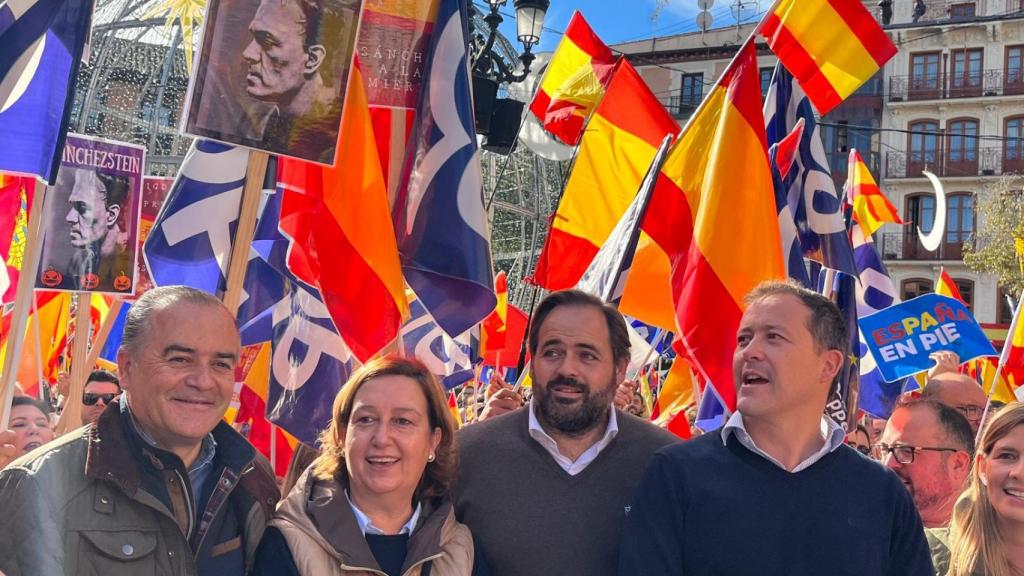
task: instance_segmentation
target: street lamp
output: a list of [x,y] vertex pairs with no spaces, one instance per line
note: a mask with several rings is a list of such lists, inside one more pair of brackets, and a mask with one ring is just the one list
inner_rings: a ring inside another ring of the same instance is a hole
[[512,0],[516,11],[517,37],[524,47],[523,53],[517,56],[523,67],[519,73],[514,72],[515,63],[509,62],[494,50],[494,44],[498,34],[498,29],[503,20],[499,10],[508,0],[485,0],[490,10],[483,18],[488,28],[487,38],[475,53],[472,67],[476,126],[477,133],[491,136],[487,139],[504,142],[509,139],[504,135],[491,134],[493,125],[499,126],[506,133],[508,121],[514,116],[512,131],[517,130],[522,111],[522,103],[507,99],[497,99],[499,85],[521,82],[527,77],[535,57],[531,50],[539,43],[546,14],[551,0]]

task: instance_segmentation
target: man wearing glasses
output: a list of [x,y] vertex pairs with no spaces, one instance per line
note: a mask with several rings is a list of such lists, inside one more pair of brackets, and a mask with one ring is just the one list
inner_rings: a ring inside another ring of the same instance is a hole
[[85,385],[82,400],[82,425],[94,423],[103,411],[121,392],[119,381],[116,375],[106,370],[94,370],[89,376]]
[[894,471],[903,482],[912,496],[925,528],[948,526],[955,502],[965,487],[973,459],[973,436],[970,425],[961,413],[945,405],[925,399],[918,399],[899,404],[892,413],[878,445],[879,455],[883,464]]

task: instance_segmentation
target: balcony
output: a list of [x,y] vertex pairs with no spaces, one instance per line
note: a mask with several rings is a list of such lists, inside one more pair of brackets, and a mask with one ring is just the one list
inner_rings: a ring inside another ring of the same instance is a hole
[[976,2],[968,0],[923,0],[925,8],[924,12],[915,18],[912,17],[912,22],[919,24],[928,24],[942,22],[953,22],[971,20],[980,14]]
[[1015,69],[1011,70],[994,69],[971,73],[951,75],[945,74],[922,76],[890,76],[889,81],[889,102],[895,102],[952,99],[983,97],[1011,96],[1024,94],[1024,70]]
[[922,171],[926,168],[937,176],[950,177],[965,177],[998,176],[1007,173],[1017,173],[1024,172],[1024,154],[1005,155],[1003,147],[984,147],[976,149],[963,150],[958,157],[951,158],[951,154],[935,151],[928,153],[913,152],[909,155],[903,151],[887,151],[886,178],[918,178],[923,177]]
[[908,223],[901,232],[882,233],[876,237],[883,259],[888,260],[963,260],[963,246],[969,243],[973,248],[974,236],[972,231],[954,230],[947,229],[944,240],[936,252],[928,251],[922,246],[915,226]]

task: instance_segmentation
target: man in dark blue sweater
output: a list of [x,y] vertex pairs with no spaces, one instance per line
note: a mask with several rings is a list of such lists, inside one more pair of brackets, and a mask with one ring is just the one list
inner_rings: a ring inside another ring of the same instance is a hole
[[894,474],[843,444],[844,431],[823,413],[828,394],[842,365],[848,339],[843,318],[829,299],[791,283],[774,281],[761,284],[746,297],[747,308],[740,325],[734,357],[734,380],[737,390],[737,410],[723,428],[686,443],[661,449],[652,459],[638,487],[627,516],[619,560],[619,576],[726,575],[814,575],[931,576],[933,572],[923,528],[910,495]]

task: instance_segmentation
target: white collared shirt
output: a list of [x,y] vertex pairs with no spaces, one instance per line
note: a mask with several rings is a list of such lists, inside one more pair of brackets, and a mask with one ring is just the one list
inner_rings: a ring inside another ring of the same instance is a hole
[[[375,535],[385,535],[385,532],[373,525],[372,520],[362,510],[357,507],[351,499],[346,489],[345,492],[346,498],[354,514],[359,527],[364,536],[368,534]],[[399,535],[403,534],[407,534],[411,535],[415,528],[421,513],[421,504],[418,503],[409,521],[404,524],[398,532]]]
[[[828,416],[823,415],[820,424],[820,431],[821,437],[824,441],[821,448],[791,470],[786,470],[792,473],[796,473],[808,468],[826,455],[839,448],[845,441],[846,432]],[[723,444],[727,444],[729,436],[734,434],[739,442],[749,450],[761,456],[786,471],[785,466],[757,446],[745,429],[742,415],[738,412],[734,412],[730,417],[721,432]]]
[[541,426],[536,416],[534,400],[531,398],[529,409],[529,420],[528,429],[529,435],[545,449],[553,458],[558,465],[570,475],[575,476],[584,470],[589,464],[595,460],[602,450],[608,446],[618,433],[616,411],[609,405],[610,414],[606,431],[603,437],[585,451],[574,461],[559,452],[557,442],[546,433]]

